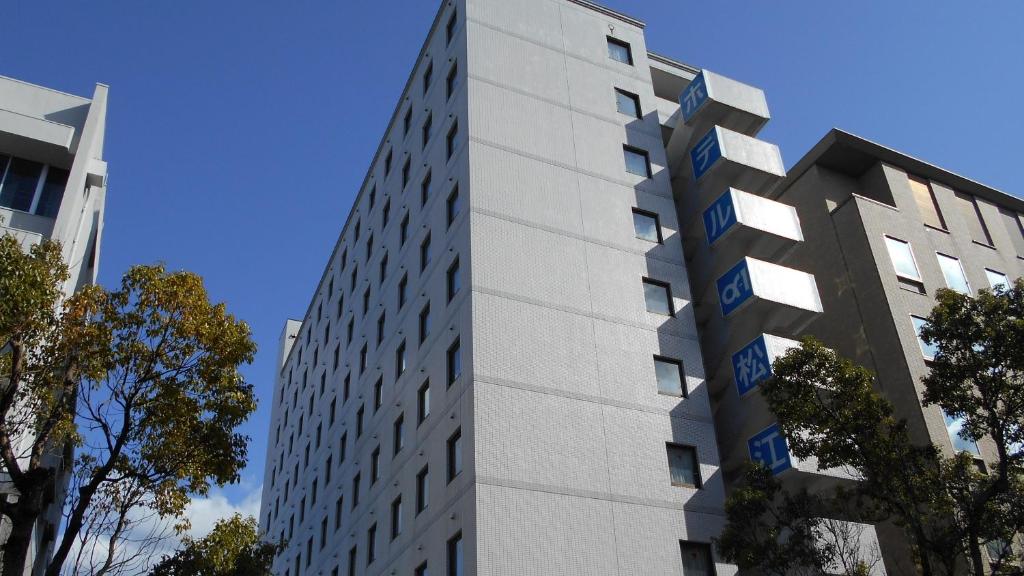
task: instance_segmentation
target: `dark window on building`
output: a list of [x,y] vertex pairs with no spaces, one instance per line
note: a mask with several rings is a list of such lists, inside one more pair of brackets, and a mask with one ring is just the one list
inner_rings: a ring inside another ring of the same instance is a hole
[[446,99],[450,99],[454,93],[454,89],[456,85],[458,76],[458,64],[456,60],[450,67],[446,80]]
[[422,81],[422,90],[424,94],[428,91],[430,86],[432,82],[433,68],[433,62],[429,62],[423,74]]
[[447,351],[447,383],[449,387],[461,376],[462,371],[462,367],[460,343],[460,339],[456,338]]
[[431,235],[428,233],[421,243],[420,246],[420,271],[423,272],[429,264],[431,259]]
[[674,308],[671,293],[671,288],[669,284],[664,282],[648,278],[643,278],[642,281],[647,311],[652,313],[670,316],[674,316]]
[[356,473],[353,478],[352,485],[351,501],[352,500],[351,508],[354,509],[358,506],[359,502],[360,493],[361,475],[360,473]]
[[633,221],[635,234],[636,238],[662,244],[663,239],[661,233],[660,223],[658,215],[654,213],[633,208]]
[[354,545],[349,551],[347,576],[356,576],[357,564],[357,549]]
[[372,524],[367,531],[367,565],[371,565],[376,559],[376,540],[377,524]]
[[398,284],[398,307],[399,309],[403,308],[405,303],[407,299],[408,283],[408,279],[407,274],[404,274]]
[[421,424],[430,414],[430,391],[429,380],[428,380],[423,382],[423,383],[418,390],[417,399],[417,424]]
[[430,334],[431,315],[430,305],[429,301],[421,310],[419,317],[419,344],[422,345]]
[[461,289],[461,279],[459,258],[457,256],[454,261],[449,266],[446,273],[446,290],[448,303],[450,302]]
[[404,117],[403,122],[403,135],[408,135],[411,127],[412,117],[412,107],[410,106],[407,110]]
[[[385,177],[389,175],[391,170],[393,157],[393,150],[389,149],[386,155],[385,160]],[[358,233],[355,238],[358,239]]]
[[388,199],[383,206],[382,211],[382,222],[381,224],[382,228],[385,228],[389,222],[391,206],[390,199]]
[[694,447],[668,443],[667,452],[671,483],[675,486],[698,488],[702,487],[696,450]]
[[392,540],[396,539],[402,532],[402,500],[401,496],[399,496],[393,500],[391,504],[391,527],[390,534]]
[[616,87],[615,92],[617,112],[639,119],[642,117],[639,96]]
[[454,154],[457,145],[458,129],[458,121],[456,120],[452,125],[449,130],[446,137],[446,159],[450,160]]
[[380,376],[374,385],[373,397],[374,413],[376,413],[381,408],[383,399],[383,376]]
[[363,426],[365,411],[365,406],[361,406],[357,411],[356,418],[356,439],[362,436],[363,430]]
[[631,65],[633,64],[633,60],[630,43],[611,37],[607,37],[607,43],[608,55],[610,59],[626,64]]
[[682,558],[683,576],[714,576],[714,565],[712,559],[711,548],[710,544],[684,541],[680,541],[681,555]]
[[449,438],[447,442],[447,479],[449,483],[462,472],[462,455],[461,432],[461,428],[458,428]]
[[399,236],[400,240],[400,246],[404,246],[408,238],[409,222],[409,215],[410,214],[406,213],[403,218],[400,224],[400,232]]
[[655,355],[654,360],[657,381],[658,393],[673,396],[685,396],[684,377],[683,365],[677,360],[656,356]]
[[371,485],[375,484],[379,480],[380,474],[380,455],[381,451],[379,445],[374,448],[371,454],[370,473]]
[[418,514],[427,508],[429,504],[429,468],[425,465],[418,473],[416,477],[416,513]]
[[448,227],[450,227],[461,210],[461,199],[459,193],[459,188],[457,184],[452,190],[449,195],[446,202],[446,222]]
[[652,172],[648,152],[644,150],[626,145],[623,148],[626,171],[630,173],[648,178],[652,177]]
[[396,419],[393,424],[393,454],[397,455],[401,451],[404,446],[404,413],[401,413]]
[[427,174],[426,174],[421,182],[421,206],[426,204],[429,199],[431,193],[432,177],[431,171],[428,170]]
[[459,532],[447,541],[447,572],[448,576],[464,576],[463,548],[462,543],[462,534]]
[[422,147],[426,147],[430,140],[432,133],[432,114],[428,114],[427,118],[424,121],[422,128],[422,138],[421,143]]
[[402,340],[396,349],[395,356],[395,378],[396,380],[402,376],[406,369],[406,344],[405,340]]
[[380,346],[383,341],[384,336],[385,332],[386,322],[386,310],[380,314],[377,323],[376,345]]
[[377,191],[375,185],[370,190],[368,197],[368,209],[372,209],[376,202]]
[[402,168],[402,185],[403,189],[408,185],[411,175],[411,159],[407,158]]
[[457,24],[457,13],[455,9],[453,9],[452,13],[448,20],[446,27],[446,45],[450,44],[453,39]]
[[367,346],[368,345],[364,344],[360,352],[360,374],[364,373],[367,367],[367,361],[368,353]]

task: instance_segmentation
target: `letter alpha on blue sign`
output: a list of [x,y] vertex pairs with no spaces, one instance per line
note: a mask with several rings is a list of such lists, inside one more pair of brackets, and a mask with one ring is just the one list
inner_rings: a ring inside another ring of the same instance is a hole
[[680,104],[684,122],[688,122],[708,99],[708,94],[705,79],[702,70],[690,83],[680,96]]
[[712,245],[732,227],[737,221],[736,213],[734,207],[731,190],[727,190],[723,195],[718,198],[715,202],[704,211],[703,218],[708,244]]
[[753,292],[746,260],[743,259],[717,280],[716,284],[723,316],[727,317],[733,311],[753,296]]
[[765,338],[763,334],[731,356],[735,381],[740,397],[748,392],[772,375],[772,368],[769,358]]
[[690,152],[693,174],[695,180],[699,180],[715,163],[721,156],[721,151],[718,137],[717,128],[713,127],[704,137],[702,137]]
[[774,424],[748,440],[748,445],[750,456],[753,461],[762,463],[772,471],[774,476],[792,467],[790,456],[787,444],[779,429],[778,424]]

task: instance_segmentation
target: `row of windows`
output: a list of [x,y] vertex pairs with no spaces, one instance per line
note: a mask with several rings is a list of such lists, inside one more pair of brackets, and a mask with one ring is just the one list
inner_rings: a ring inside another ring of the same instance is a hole
[[[925,179],[910,175],[908,182],[920,215],[924,223],[932,228],[948,232],[946,220],[937,200],[931,183]],[[954,200],[963,221],[966,225],[973,241],[984,246],[993,247],[993,240],[982,212],[975,197],[959,191],[954,191]],[[1018,255],[1024,256],[1024,228],[1021,223],[1019,214],[1007,207],[998,207],[999,213]]]
[[[901,285],[921,293],[925,293],[924,284],[912,248],[909,242],[890,236],[885,236],[886,247],[899,281]],[[972,291],[961,262],[958,258],[937,252],[936,257],[947,287],[963,294],[971,295]],[[985,272],[991,288],[996,289],[1008,289],[1010,284],[1007,275],[999,271],[986,268]]]
[[57,216],[69,175],[67,170],[21,158],[0,154],[0,207],[26,212],[52,218]]
[[[462,533],[458,531],[448,539],[446,546],[445,563],[447,576],[463,576],[465,572]],[[377,558],[377,524],[373,524],[368,530],[366,535],[365,558],[366,566],[371,566]],[[354,545],[349,550],[346,567],[346,576],[357,576],[359,565],[359,550],[358,545]],[[291,568],[286,569],[285,576],[300,575],[303,565],[302,560],[303,556],[300,551],[295,557],[293,565],[294,573]],[[305,568],[310,568],[312,562],[313,548],[313,536],[306,541],[305,552]],[[424,561],[415,568],[414,576],[429,576],[428,562]],[[340,576],[340,566],[335,566],[331,571],[331,576]],[[325,545],[325,540],[321,537],[321,550]]]

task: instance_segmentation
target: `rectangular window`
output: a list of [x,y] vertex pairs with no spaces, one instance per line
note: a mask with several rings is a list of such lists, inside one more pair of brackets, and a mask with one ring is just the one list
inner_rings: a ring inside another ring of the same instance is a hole
[[448,74],[446,78],[446,100],[451,98],[454,93],[454,89],[456,85],[458,73],[458,64],[456,60],[451,66]]
[[888,252],[892,261],[895,271],[899,276],[920,282],[921,278],[910,244],[901,240],[886,236],[885,240]]
[[333,464],[333,454],[327,456],[325,463],[324,470],[324,483],[325,487],[329,485],[331,480],[332,474]]
[[1007,276],[1000,272],[986,268],[985,272],[989,283],[992,289],[1009,290],[1010,288],[1010,284]]
[[452,190],[449,195],[446,202],[446,222],[448,227],[450,227],[461,210],[461,204],[458,184]]
[[12,157],[6,162],[8,157],[0,157],[0,169],[4,168],[2,164],[7,163],[6,174],[0,173],[3,179],[0,191],[0,206],[24,212],[31,212],[35,199],[40,180],[44,170],[44,165],[33,161]]
[[658,314],[670,316],[674,316],[674,308],[672,300],[670,284],[648,278],[642,278],[647,311]]
[[386,278],[388,265],[389,261],[389,256],[387,252],[385,252],[382,257],[379,266],[379,284],[383,284]]
[[684,371],[680,361],[659,356],[655,356],[654,361],[657,381],[658,393],[673,396],[685,396],[685,389],[683,385],[683,377]]
[[367,531],[367,566],[371,565],[375,561],[376,555],[376,538],[377,524],[372,524]]
[[447,301],[450,303],[460,290],[461,288],[461,280],[459,259],[457,256],[447,270],[446,277],[446,283]]
[[335,531],[339,530],[342,524],[343,518],[343,512],[344,500],[343,496],[339,496],[336,500],[335,507],[335,523],[334,527]]
[[651,167],[648,152],[644,150],[626,145],[624,145],[623,149],[626,172],[647,178],[652,176]]
[[427,508],[429,501],[429,468],[425,465],[418,473],[416,477],[416,511],[417,515]]
[[382,405],[383,395],[383,376],[379,377],[374,386],[374,393],[373,398],[374,410],[375,414],[380,409]]
[[406,301],[407,297],[408,285],[408,279],[407,274],[404,274],[398,284],[398,308],[401,309],[404,305]]
[[339,365],[340,357],[340,351],[341,343],[337,343],[333,353],[332,364],[332,372],[334,372],[338,369]]
[[976,442],[963,436],[963,429],[964,423],[963,419],[951,417],[943,411],[944,420],[948,435],[954,450],[957,452],[967,452],[976,456],[980,457],[980,451]]
[[924,358],[927,360],[933,359],[937,353],[938,349],[934,344],[930,344],[924,341],[921,336],[921,330],[927,323],[927,319],[916,316],[911,316],[914,329],[918,342]]
[[427,173],[421,182],[421,206],[425,205],[429,199],[431,193],[431,189],[432,179],[431,171],[429,169]]
[[368,313],[371,294],[371,288],[368,286],[365,290],[362,297],[362,308],[363,308],[362,312],[364,316]]
[[427,118],[424,121],[422,128],[421,146],[425,148],[429,142],[432,134],[432,114],[428,114]]
[[632,65],[633,61],[630,44],[626,42],[609,36],[607,39],[607,43],[608,55],[611,59],[625,64]]
[[449,438],[447,442],[447,479],[449,483],[462,472],[461,428],[458,428]]
[[50,218],[56,218],[67,183],[69,171],[51,166],[46,166],[45,175],[34,203],[33,212],[38,215]]
[[[385,173],[385,178],[389,175],[391,170],[393,158],[393,150],[389,149],[386,155],[385,160],[385,167],[384,165]],[[355,238],[358,239],[358,233]]]
[[421,309],[419,316],[419,344],[422,345],[430,334],[431,322],[430,306],[429,302]]
[[412,118],[412,106],[407,110],[404,116],[403,123],[403,135],[407,136],[411,128]]
[[972,240],[978,243],[988,246],[992,246],[992,240],[980,211],[975,197],[971,195],[957,191],[955,193],[962,217],[970,232]]
[[365,406],[361,406],[357,411],[356,418],[356,438],[362,437],[363,429],[363,424],[365,412]]
[[370,471],[371,485],[375,484],[379,480],[380,474],[380,454],[381,452],[379,444],[372,452],[371,455]]
[[382,224],[381,222],[382,229],[386,227],[389,221],[390,217],[391,204],[389,198],[383,206],[382,211]]
[[639,96],[616,87],[615,92],[617,112],[639,119],[642,117]]
[[430,415],[430,393],[429,380],[428,380],[423,382],[423,383],[418,390],[417,399],[417,424],[421,424]]
[[414,576],[429,576],[428,570],[428,566],[427,562],[424,562],[415,569]]
[[345,375],[343,382],[343,404],[348,400],[350,396],[351,384],[351,373]]
[[410,214],[406,213],[403,218],[400,224],[400,231],[399,235],[400,241],[400,246],[404,246],[408,238],[409,222],[409,215]]
[[405,340],[402,340],[396,349],[395,356],[395,378],[396,380],[403,375],[406,369],[406,345]]
[[918,210],[924,224],[939,229],[946,230],[946,225],[934,195],[934,192],[930,184],[927,180],[913,176],[908,176],[909,185],[913,194]]
[[391,504],[391,539],[394,540],[402,533],[402,500],[400,495]]
[[426,94],[432,82],[433,68],[433,63],[429,62],[423,74],[422,81],[422,90],[424,94]]
[[937,253],[936,255],[946,283],[948,288],[966,295],[971,295],[971,290],[960,261],[956,258]]
[[635,208],[632,210],[634,229],[636,238],[660,244],[663,241],[661,233],[659,218],[657,214],[641,210]]
[[420,271],[423,272],[429,264],[431,259],[431,237],[429,232],[420,245]]
[[714,571],[710,544],[684,541],[680,541],[681,555],[682,558],[683,576],[714,576]]
[[344,432],[341,437],[339,443],[339,463],[345,462],[346,457],[347,447],[347,432]]
[[368,197],[368,209],[372,209],[374,206],[376,201],[377,191],[375,186],[373,186],[370,191]]
[[450,387],[461,376],[462,370],[460,343],[460,339],[456,338],[447,351],[447,385]]
[[448,540],[447,547],[447,569],[448,576],[464,576],[463,552],[462,543],[462,535],[459,531],[452,538]]
[[356,576],[357,562],[357,549],[354,545],[349,551],[347,576]]
[[454,154],[457,145],[458,127],[458,121],[456,120],[452,125],[449,130],[446,137],[446,159],[450,160]]
[[329,427],[333,426],[336,419],[337,398],[336,397],[331,400],[329,411]]
[[694,447],[668,443],[667,447],[668,461],[672,486],[679,486],[697,488],[702,487],[696,450]]
[[411,175],[411,159],[407,158],[404,163],[402,169],[402,189],[406,188],[409,182]]
[[353,478],[352,484],[351,499],[352,501],[351,508],[354,509],[358,506],[359,502],[360,489],[361,479],[361,474],[357,472]]
[[1019,257],[1024,257],[1024,226],[1021,222],[1021,217],[1016,211],[1006,208],[1000,207],[1000,213],[1004,226]]
[[448,20],[446,27],[446,45],[450,44],[453,39],[457,24],[457,13],[454,8],[452,13]]
[[393,454],[397,455],[401,451],[404,446],[404,413],[401,413],[394,422],[393,427]]
[[386,311],[382,312],[377,321],[376,345],[380,346],[383,340],[385,331],[386,319]]
[[354,292],[357,284],[358,267],[354,267],[352,271],[350,277],[350,291]]
[[360,351],[359,362],[360,374],[364,373],[367,367],[367,363],[368,353],[367,346],[368,345],[364,344]]

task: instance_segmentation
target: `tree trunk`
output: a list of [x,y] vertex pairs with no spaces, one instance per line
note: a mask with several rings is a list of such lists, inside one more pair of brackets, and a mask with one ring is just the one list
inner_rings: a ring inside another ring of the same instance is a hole
[[10,511],[11,531],[10,535],[3,547],[2,565],[2,576],[23,576],[28,560],[28,554],[36,522],[41,514],[41,497],[42,491],[41,487],[28,493],[20,493],[18,503],[7,506]]
[[972,566],[972,571],[975,576],[984,576],[985,572],[985,567],[980,545],[975,531],[971,530],[968,535],[971,562]]

